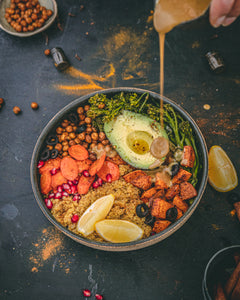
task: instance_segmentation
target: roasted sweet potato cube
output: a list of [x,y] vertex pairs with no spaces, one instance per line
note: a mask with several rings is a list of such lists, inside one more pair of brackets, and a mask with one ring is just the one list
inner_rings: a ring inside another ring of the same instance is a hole
[[168,188],[168,187],[165,181],[160,179],[156,181],[155,184],[155,188],[159,190],[164,190]]
[[131,184],[139,188],[144,190],[148,190],[151,186],[152,183],[151,178],[150,176],[146,175],[142,176],[140,176],[135,179],[134,178],[131,182]]
[[170,203],[162,199],[158,198],[154,200],[152,205],[151,214],[157,218],[164,219],[166,219],[166,214],[167,210],[173,207],[174,206]]
[[176,220],[180,219],[183,215],[182,209],[181,211],[178,207],[176,207],[178,212],[178,214]]
[[153,229],[154,232],[158,233],[166,229],[171,223],[170,221],[164,220],[158,220],[156,221],[155,221]]
[[157,193],[157,189],[154,187],[148,190],[144,191],[141,197],[141,199],[148,198],[148,199],[152,197],[153,195]]
[[181,168],[180,168],[177,174],[173,177],[172,182],[173,184],[180,183],[186,181],[188,181],[192,175],[191,173]]
[[239,300],[240,298],[240,275],[239,277],[236,284],[234,288],[231,296],[231,300]]
[[188,210],[188,204],[184,201],[183,201],[181,197],[177,195],[177,196],[174,197],[173,201],[173,205],[177,207],[179,209],[184,213]]
[[227,298],[224,292],[223,288],[220,283],[218,283],[216,289],[216,291],[215,298],[213,299],[218,300],[227,300]]
[[195,160],[195,154],[194,150],[192,146],[184,146],[183,153],[183,157],[180,164],[183,166],[193,168]]
[[136,179],[140,176],[147,176],[147,175],[144,171],[140,170],[136,170],[134,171],[129,173],[123,176],[124,180],[129,183],[133,183],[131,182]]
[[172,199],[177,195],[179,194],[180,188],[179,184],[175,184],[171,186],[166,192],[165,196],[167,200],[171,200]]
[[183,200],[187,200],[197,196],[197,192],[196,190],[191,183],[187,182],[184,182],[180,184],[180,195],[182,199]]

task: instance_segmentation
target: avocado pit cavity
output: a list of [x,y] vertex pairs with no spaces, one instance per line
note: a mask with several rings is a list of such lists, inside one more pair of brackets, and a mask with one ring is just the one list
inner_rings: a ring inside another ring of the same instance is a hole
[[143,155],[150,151],[150,146],[153,140],[153,138],[148,132],[142,131],[133,131],[129,133],[127,137],[127,144],[130,149],[134,152],[140,155]]

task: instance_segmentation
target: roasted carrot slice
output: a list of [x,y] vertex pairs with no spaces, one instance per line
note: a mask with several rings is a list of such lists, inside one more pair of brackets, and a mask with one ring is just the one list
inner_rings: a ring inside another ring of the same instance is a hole
[[87,194],[89,190],[89,189],[94,181],[95,180],[95,176],[91,177],[86,177],[82,175],[79,180],[77,187],[78,192],[80,195]]
[[89,169],[89,172],[90,176],[94,176],[102,167],[104,163],[106,157],[106,153],[104,152],[100,158],[93,162]]
[[87,149],[80,145],[75,145],[71,146],[68,150],[69,155],[77,160],[84,160],[88,158],[89,157],[89,153],[88,153]]
[[52,181],[51,183],[52,187],[54,190],[57,189],[58,186],[64,184],[62,183],[67,183],[67,179],[62,175],[61,171],[58,172],[54,175],[52,177]]
[[40,178],[40,185],[41,193],[44,194],[48,194],[51,190],[52,189],[51,184],[52,180],[51,176],[50,171],[46,171],[44,172],[43,172]]
[[89,170],[90,167],[92,163],[93,162],[89,159],[85,159],[87,160],[80,161],[76,161],[78,168],[78,172],[81,173],[85,170]]
[[54,159],[50,159],[45,162],[44,166],[39,169],[39,173],[41,174],[45,172],[45,171],[49,171],[53,169],[54,168],[59,169],[60,167],[61,159],[62,158],[58,157]]
[[75,180],[78,175],[78,167],[76,161],[72,158],[68,156],[65,156],[61,161],[60,169],[62,174],[66,179],[71,180]]
[[111,162],[107,161],[104,161],[102,168],[97,172],[98,177],[99,177],[103,180],[107,182],[107,176],[109,173],[112,177],[111,180],[113,181],[118,180],[120,175],[119,174],[119,167],[115,164]]

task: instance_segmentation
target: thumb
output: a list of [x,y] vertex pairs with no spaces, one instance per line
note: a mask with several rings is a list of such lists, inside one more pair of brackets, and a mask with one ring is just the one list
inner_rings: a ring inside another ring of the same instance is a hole
[[234,5],[235,0],[212,0],[211,6],[210,9],[210,17],[209,15],[211,25],[214,27],[218,27],[223,24],[224,21],[226,17],[229,13]]

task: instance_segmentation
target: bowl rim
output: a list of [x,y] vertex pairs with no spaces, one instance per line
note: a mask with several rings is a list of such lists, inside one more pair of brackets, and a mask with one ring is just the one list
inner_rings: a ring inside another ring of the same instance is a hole
[[[24,38],[25,37],[29,37],[37,34],[44,31],[50,27],[55,20],[57,16],[58,12],[58,9],[56,0],[49,0],[47,1],[51,1],[53,5],[53,14],[46,22],[44,26],[33,31],[27,32],[18,32],[12,31],[6,28],[2,23],[0,17],[0,29],[11,35]],[[7,0],[0,0],[0,7],[3,3]],[[41,2],[41,0],[38,1]]]
[[154,92],[144,89],[124,87],[118,87],[95,91],[95,92],[82,96],[74,100],[60,110],[46,125],[38,138],[33,151],[30,167],[30,173],[31,183],[35,198],[40,208],[49,221],[61,231],[74,240],[86,246],[100,250],[109,251],[129,251],[136,250],[153,245],[166,238],[176,231],[188,220],[195,210],[201,199],[207,184],[208,165],[207,146],[205,140],[198,126],[189,114],[177,103],[165,97],[163,97],[164,102],[170,104],[178,111],[183,114],[192,126],[201,146],[201,150],[203,159],[202,179],[200,183],[197,196],[185,214],[177,221],[162,232],[144,239],[132,242],[115,244],[111,243],[101,243],[91,240],[86,239],[72,232],[55,220],[47,209],[42,198],[40,191],[36,183],[37,181],[37,163],[40,149],[49,131],[49,129],[53,127],[53,124],[58,122],[67,112],[96,94],[115,94],[121,92],[134,92],[139,94],[148,93],[152,98],[160,100],[160,95]]
[[202,291],[205,298],[205,300],[212,300],[212,298],[209,293],[208,291],[207,282],[207,277],[209,269],[214,260],[220,255],[224,252],[233,250],[235,248],[239,248],[240,250],[240,243],[239,245],[235,245],[229,246],[219,250],[216,252],[214,254],[209,260],[205,268],[204,273],[202,284]]

